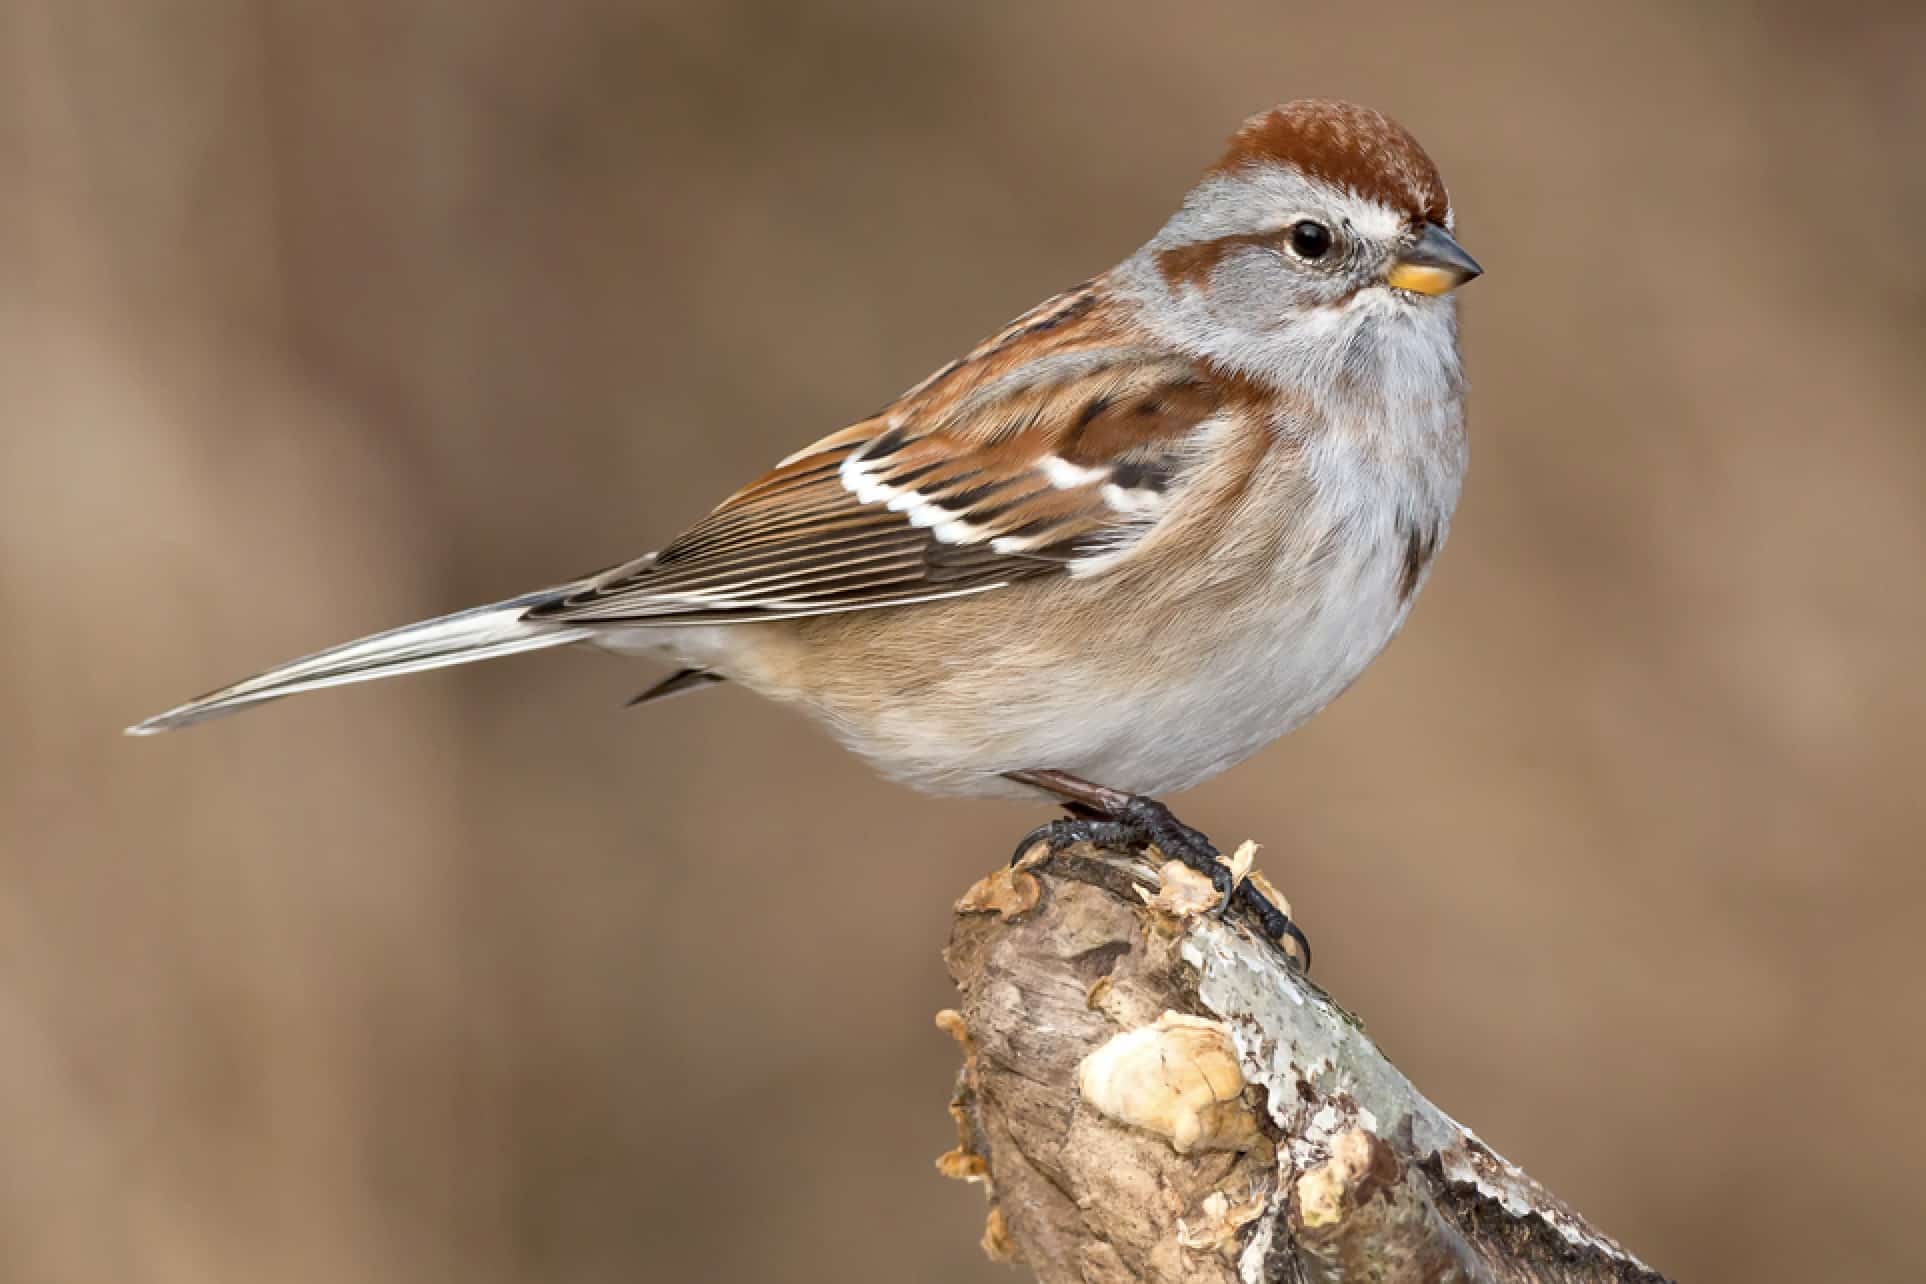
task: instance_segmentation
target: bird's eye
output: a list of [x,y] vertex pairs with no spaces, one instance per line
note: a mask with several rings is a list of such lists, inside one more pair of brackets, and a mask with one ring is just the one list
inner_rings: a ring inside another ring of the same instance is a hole
[[1310,220],[1301,220],[1289,228],[1289,242],[1292,252],[1299,258],[1309,261],[1321,260],[1331,250],[1333,239],[1330,229],[1318,222]]

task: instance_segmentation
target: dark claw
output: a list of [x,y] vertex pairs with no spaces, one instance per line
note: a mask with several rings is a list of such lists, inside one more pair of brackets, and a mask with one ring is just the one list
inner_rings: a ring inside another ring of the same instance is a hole
[[1311,947],[1307,937],[1299,927],[1254,887],[1247,882],[1237,888],[1239,902],[1257,918],[1263,930],[1273,940],[1289,939],[1294,942],[1306,974],[1310,970],[1312,957]]
[[1249,911],[1270,939],[1293,941],[1307,973],[1311,962],[1311,947],[1303,931],[1249,882],[1234,885],[1231,872],[1208,837],[1177,819],[1166,805],[1150,797],[1132,796],[1115,818],[1080,816],[1058,819],[1036,827],[1019,842],[1010,860],[1013,866],[1040,841],[1046,844],[1052,856],[1079,843],[1139,850],[1153,845],[1169,857],[1209,877],[1220,898],[1215,913],[1222,917],[1234,903]]
[[1127,824],[1114,820],[1079,817],[1064,817],[1041,825],[1031,831],[1019,842],[1009,861],[1013,867],[1039,842],[1045,843],[1051,856],[1058,854],[1077,844],[1086,842],[1098,847],[1111,845],[1128,847],[1140,844],[1140,840]]

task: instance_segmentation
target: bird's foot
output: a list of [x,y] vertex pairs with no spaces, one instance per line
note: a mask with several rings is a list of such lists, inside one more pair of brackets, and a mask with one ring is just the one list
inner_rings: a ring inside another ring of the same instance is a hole
[[[1220,897],[1216,913],[1222,915],[1235,904],[1249,912],[1266,934],[1276,941],[1290,940],[1308,972],[1312,949],[1303,931],[1247,879],[1240,881],[1207,837],[1178,819],[1166,805],[1153,798],[1135,795],[1120,795],[1103,801],[1115,806],[1101,808],[1109,814],[1071,816],[1048,822],[1027,834],[1012,854],[1013,865],[1043,843],[1047,859],[1081,843],[1137,851],[1155,847],[1159,852],[1208,877]],[[1098,810],[1086,799],[1079,804],[1083,810]]]
[[1123,821],[1101,817],[1067,816],[1039,825],[1022,838],[1011,855],[1010,864],[1015,867],[1041,843],[1046,849],[1043,859],[1047,860],[1080,844],[1134,850],[1141,849],[1147,841],[1139,831]]

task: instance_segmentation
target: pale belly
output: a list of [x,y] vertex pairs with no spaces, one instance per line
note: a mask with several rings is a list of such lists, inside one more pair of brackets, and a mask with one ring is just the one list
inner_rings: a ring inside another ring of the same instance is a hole
[[787,624],[720,626],[678,633],[674,652],[681,661],[706,665],[770,697],[803,706],[882,774],[933,793],[1034,798],[1001,773],[1029,768],[1058,769],[1129,793],[1158,794],[1182,790],[1225,770],[1300,725],[1343,691],[1395,635],[1410,605],[1402,589],[1403,551],[1387,537],[1356,542],[1346,556],[1323,566],[1309,590],[1301,579],[1254,587],[1230,607],[1199,604],[1091,611],[1088,603],[1064,602],[1062,581],[1001,591],[996,602],[979,599]]
[[1345,600],[1325,599],[1315,611],[1279,609],[1214,650],[1206,664],[1172,682],[1148,679],[1134,692],[1061,710],[1062,718],[1046,720],[1023,751],[1033,759],[1127,792],[1157,795],[1189,788],[1237,764],[1310,719],[1353,683],[1396,633],[1406,615],[1394,575],[1375,577]]

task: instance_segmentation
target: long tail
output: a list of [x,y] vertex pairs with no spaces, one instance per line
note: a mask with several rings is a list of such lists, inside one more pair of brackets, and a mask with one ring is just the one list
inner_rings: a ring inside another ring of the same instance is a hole
[[590,630],[524,619],[530,608],[552,601],[579,586],[570,584],[395,629],[307,656],[208,694],[126,729],[129,735],[151,735],[223,716],[251,705],[309,691],[568,644],[589,637]]

